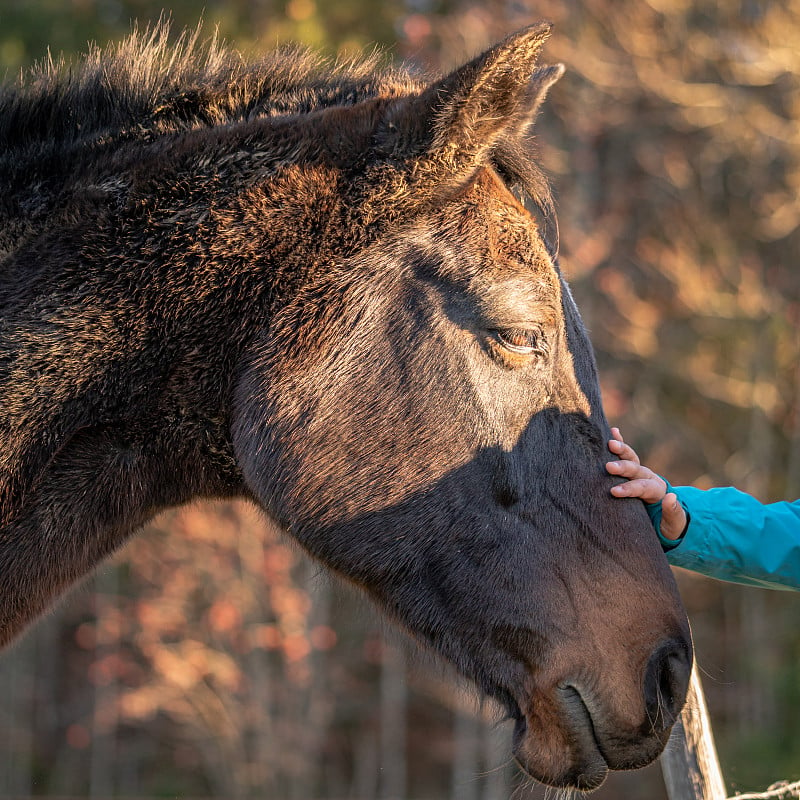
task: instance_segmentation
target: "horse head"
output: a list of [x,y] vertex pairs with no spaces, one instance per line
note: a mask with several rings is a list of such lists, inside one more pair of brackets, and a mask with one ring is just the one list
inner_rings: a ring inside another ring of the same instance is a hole
[[515,755],[531,775],[549,784],[589,789],[599,785],[608,770],[640,767],[659,755],[685,698],[692,653],[687,622],[670,572],[642,504],[611,498],[605,443],[609,436],[591,346],[557,261],[549,196],[540,172],[525,153],[533,117],[561,67],[536,68],[537,55],[550,29],[542,24],[518,33],[440,81],[409,94],[337,110],[318,134],[344,162],[358,150],[358,170],[337,164],[325,180],[346,184],[348,221],[371,235],[329,262],[259,331],[243,359],[234,400],[234,445],[246,482],[260,502],[317,558],[371,595],[383,609],[499,701],[516,722]]

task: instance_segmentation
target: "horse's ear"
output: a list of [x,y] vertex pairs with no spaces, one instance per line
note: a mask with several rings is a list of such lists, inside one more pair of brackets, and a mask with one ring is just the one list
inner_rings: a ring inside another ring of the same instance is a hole
[[460,172],[473,169],[484,160],[499,140],[521,135],[531,123],[548,89],[563,74],[563,66],[559,65],[536,70],[535,65],[542,46],[550,34],[550,23],[540,23],[520,31],[430,86],[419,95],[408,101],[398,103],[388,120],[389,127],[397,136],[393,149],[397,155],[426,156],[451,171]]
[[528,102],[525,107],[526,112],[520,116],[520,123],[517,135],[524,134],[528,128],[533,122],[538,111],[545,99],[550,88],[554,84],[563,76],[565,69],[564,64],[556,64],[539,68],[533,74],[529,82]]

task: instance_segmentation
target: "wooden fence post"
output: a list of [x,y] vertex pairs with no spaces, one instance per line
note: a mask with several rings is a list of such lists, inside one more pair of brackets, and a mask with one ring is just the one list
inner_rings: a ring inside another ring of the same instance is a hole
[[664,752],[661,757],[661,765],[669,800],[726,800],[726,794],[701,683],[695,663],[692,671],[689,690],[685,706]]

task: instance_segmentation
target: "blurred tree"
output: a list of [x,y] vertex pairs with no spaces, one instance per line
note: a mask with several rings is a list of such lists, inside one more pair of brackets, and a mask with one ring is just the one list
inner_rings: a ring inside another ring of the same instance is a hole
[[55,57],[62,53],[70,55],[86,51],[88,41],[101,45],[125,36],[135,23],[142,27],[151,25],[163,16],[171,18],[175,29],[194,28],[202,18],[205,31],[218,30],[221,37],[243,50],[271,48],[279,41],[301,41],[332,54],[358,52],[375,44],[394,45],[406,8],[402,0],[388,0],[379,4],[369,0],[337,0],[336,4],[315,0],[209,0],[201,6],[192,0],[173,0],[168,4],[144,0],[0,0],[0,74],[26,66],[50,53]]

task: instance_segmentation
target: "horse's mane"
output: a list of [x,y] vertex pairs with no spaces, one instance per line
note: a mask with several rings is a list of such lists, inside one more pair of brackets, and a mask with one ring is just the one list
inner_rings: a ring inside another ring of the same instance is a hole
[[[134,32],[120,43],[101,48],[94,46],[77,64],[49,58],[0,88],[0,234],[10,218],[28,215],[35,204],[47,206],[46,196],[54,196],[71,162],[97,150],[107,150],[122,142],[149,141],[160,135],[202,127],[231,124],[263,116],[304,114],[324,107],[350,105],[375,97],[401,96],[423,90],[425,84],[405,69],[387,66],[379,52],[344,62],[332,62],[298,45],[287,46],[250,60],[219,42],[216,36],[201,39],[201,26],[172,38],[169,21],[162,21],[151,28]],[[526,151],[517,145],[496,153],[494,161],[510,185],[517,184],[547,218],[547,228],[554,224],[553,207],[548,183]],[[553,229],[544,235],[550,243],[558,240]]]
[[420,87],[405,71],[383,65],[379,53],[342,63],[332,63],[299,46],[284,47],[252,61],[219,43],[215,36],[203,41],[200,27],[171,40],[169,22],[161,22],[149,30],[135,32],[121,43],[104,48],[95,47],[77,64],[49,58],[15,80],[0,86],[0,163],[13,158],[13,151],[68,149],[77,144],[106,143],[119,137],[145,139],[161,133],[235,122],[263,115],[304,113],[330,105],[349,105],[374,96],[405,94]]

